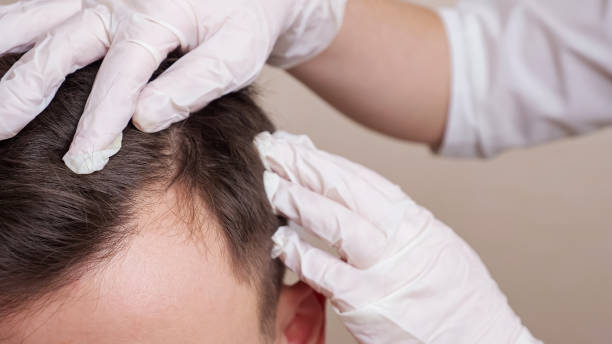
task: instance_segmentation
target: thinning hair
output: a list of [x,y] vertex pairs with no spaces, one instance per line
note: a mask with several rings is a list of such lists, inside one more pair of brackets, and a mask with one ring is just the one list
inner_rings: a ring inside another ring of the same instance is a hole
[[[130,124],[123,132],[123,148],[110,161],[104,170],[90,175],[76,175],[65,166],[61,158],[69,147],[99,67],[98,62],[69,75],[49,106],[14,138],[0,142],[0,319],[13,315],[26,306],[79,278],[85,272],[113,256],[135,230],[131,224],[139,197],[152,184],[167,189],[177,187],[181,195],[181,205],[190,216],[190,223],[197,224],[203,203],[217,221],[230,252],[230,263],[238,282],[250,283],[260,291],[260,315],[263,332],[271,332],[284,269],[279,261],[270,259],[271,242],[270,237],[279,224],[266,198],[262,179],[263,168],[253,144],[255,135],[263,131],[274,131],[274,126],[256,104],[249,89],[225,96],[168,129],[154,134],[144,134]],[[0,56],[0,75],[4,75],[19,57],[15,55]],[[157,76],[174,61],[168,58],[156,73]],[[194,224],[193,231],[200,229]]]

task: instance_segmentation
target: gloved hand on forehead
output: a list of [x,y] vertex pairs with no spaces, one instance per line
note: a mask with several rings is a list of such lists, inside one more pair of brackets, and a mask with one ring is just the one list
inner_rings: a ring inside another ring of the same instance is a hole
[[[305,282],[328,297],[349,330],[363,344],[408,343],[539,343],[521,323],[476,253],[446,225],[435,219],[429,211],[418,205],[399,188],[372,171],[342,158],[316,149],[309,139],[280,132],[275,134],[261,133],[255,142],[266,168],[264,179],[268,196],[275,211],[291,220],[289,226],[281,227],[273,237],[275,244],[273,256],[278,257]],[[300,237],[303,230],[312,232],[339,252],[339,258],[316,248]]]
[[[66,75],[105,56],[71,146],[63,160],[76,173],[89,173],[102,169],[110,157],[120,149],[122,131],[131,118],[137,127],[146,132],[158,131],[186,118],[190,112],[199,110],[218,97],[246,86],[254,80],[266,62],[282,67],[290,67],[316,55],[330,44],[340,28],[346,0],[31,0],[27,0],[0,7],[0,33],[0,54],[28,51],[0,81],[0,140],[13,137],[48,105]],[[169,53],[178,47],[187,54],[156,80],[147,84],[154,71]]]

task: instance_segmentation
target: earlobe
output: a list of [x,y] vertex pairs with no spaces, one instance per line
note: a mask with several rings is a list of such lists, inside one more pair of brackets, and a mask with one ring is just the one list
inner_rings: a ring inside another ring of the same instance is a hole
[[276,330],[276,344],[325,344],[325,298],[316,292],[306,284],[301,282],[291,286],[284,286],[280,296],[277,313]]

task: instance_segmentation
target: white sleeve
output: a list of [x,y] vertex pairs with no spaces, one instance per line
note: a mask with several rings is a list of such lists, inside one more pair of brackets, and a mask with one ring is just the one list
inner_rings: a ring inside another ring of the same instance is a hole
[[443,155],[465,157],[490,157],[508,148],[534,145],[567,136],[587,133],[612,124],[612,0],[463,0],[456,7],[439,9],[439,13],[444,22],[449,39],[452,59],[452,89],[448,123],[443,143],[438,152]]

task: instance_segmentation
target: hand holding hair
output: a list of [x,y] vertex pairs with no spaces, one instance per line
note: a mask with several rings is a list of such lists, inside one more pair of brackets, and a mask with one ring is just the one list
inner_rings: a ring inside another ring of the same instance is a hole
[[[307,137],[278,132],[274,134],[262,133],[256,138],[255,143],[266,168],[264,182],[273,210],[290,220],[290,225],[279,228],[273,239],[276,245],[272,255],[279,258],[305,282],[329,298],[335,309],[351,333],[363,344],[420,343],[539,343],[522,324],[482,262],[472,248],[426,209],[418,205],[398,187],[374,172],[340,157],[318,150]],[[310,231],[339,252],[340,258],[329,254],[304,241],[300,235],[305,231]]]
[[[342,20],[345,0],[180,0],[174,1],[152,0],[28,0],[0,7],[0,31],[12,33],[0,37],[0,54],[27,51],[0,82],[0,139],[12,138],[49,104],[66,75],[104,57],[103,62],[71,146],[63,160],[76,173],[90,173],[100,170],[121,147],[121,132],[132,118],[135,125],[146,133],[159,131],[199,110],[218,97],[245,87],[255,79],[267,61],[276,66],[289,67],[305,60],[323,50],[335,36]],[[155,81],[148,84],[148,80],[167,55],[178,47],[187,54]],[[30,28],[17,30],[25,21]]]

